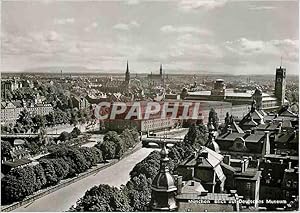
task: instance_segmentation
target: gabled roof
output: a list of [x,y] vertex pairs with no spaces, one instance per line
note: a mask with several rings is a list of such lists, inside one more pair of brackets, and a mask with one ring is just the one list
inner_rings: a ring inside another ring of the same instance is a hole
[[188,180],[190,181],[187,181],[185,185],[182,188],[181,194],[182,193],[186,193],[188,194],[193,193],[197,193],[201,194],[201,192],[206,192],[205,188],[204,188],[200,182],[192,180]]
[[284,110],[280,112],[279,113],[280,116],[293,117],[298,117],[298,115],[294,113],[290,110],[288,108],[284,108]]
[[222,162],[223,158],[223,156],[208,148],[204,146],[202,146],[200,151],[199,152],[196,156],[194,154],[190,155],[187,159],[183,161],[180,165],[191,166],[195,166],[197,163],[197,159],[200,155],[201,157],[201,153],[205,152],[209,153],[207,154],[207,158],[204,157],[202,162],[200,165],[200,166],[204,166],[215,167]]
[[255,143],[259,142],[264,138],[264,134],[260,134],[256,133],[257,134],[250,134],[249,136],[245,138],[245,142]]
[[281,133],[277,135],[276,134],[275,141],[276,142],[283,143],[287,143],[291,141],[292,141],[292,140],[294,137],[294,133],[290,133],[285,132]]
[[244,133],[244,131],[239,127],[235,121],[234,120],[231,124],[231,129],[232,127],[233,131],[240,133]]
[[242,125],[252,126],[256,126],[259,124],[252,119],[250,120],[244,120],[246,121],[242,122],[241,121]]
[[244,137],[245,133],[241,133],[233,132],[232,133],[228,132],[226,133],[221,135],[215,140],[224,140],[233,141],[237,138],[240,137]]

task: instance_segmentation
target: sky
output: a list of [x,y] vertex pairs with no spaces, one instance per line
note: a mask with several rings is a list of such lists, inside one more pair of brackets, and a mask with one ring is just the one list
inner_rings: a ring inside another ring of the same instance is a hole
[[158,72],[161,62],[166,73],[202,73],[214,73],[243,75],[262,74],[274,74],[276,67],[280,66],[282,56],[282,65],[287,68],[287,74],[299,74],[299,8],[298,1],[288,1],[204,0],[181,0],[159,1],[134,0],[114,1],[67,1],[41,0],[31,1],[2,1],[1,8],[1,71],[17,71],[28,70],[39,67],[84,67],[101,72],[121,72],[125,71],[127,59],[132,73],[141,73]]

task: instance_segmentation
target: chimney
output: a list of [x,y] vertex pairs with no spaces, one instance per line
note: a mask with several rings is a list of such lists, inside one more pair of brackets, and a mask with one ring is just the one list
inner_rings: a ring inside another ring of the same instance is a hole
[[200,164],[203,162],[203,158],[204,157],[200,156],[197,158],[197,163]]
[[182,192],[182,188],[183,184],[182,180],[182,176],[177,175],[173,175],[175,180],[175,184],[177,188],[177,194],[181,194]]
[[265,131],[264,134],[265,132],[264,138],[262,150],[262,156],[269,155],[270,153],[271,148],[270,147],[269,131]]
[[241,169],[241,173],[244,173],[245,171],[245,169],[244,160],[241,160],[240,163],[241,163],[240,167]]
[[193,152],[194,158],[197,158],[197,152],[195,151]]
[[288,169],[290,170],[292,167],[292,162],[288,162]]
[[256,132],[256,128],[252,128],[251,130],[251,134],[255,134]]
[[280,159],[280,164],[283,164],[283,159]]
[[207,159],[208,157],[208,152],[205,150],[201,152],[200,156]]
[[228,128],[228,132],[231,134],[233,132],[232,128]]
[[246,130],[245,133],[245,137],[247,137],[251,135],[251,130]]
[[225,155],[223,159],[223,162],[228,165],[230,165],[230,161],[231,157],[230,155]]

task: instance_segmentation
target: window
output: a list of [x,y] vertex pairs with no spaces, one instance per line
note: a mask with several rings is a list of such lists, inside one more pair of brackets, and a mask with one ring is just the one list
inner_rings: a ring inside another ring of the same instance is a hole
[[251,183],[247,183],[246,185],[246,189],[249,190],[251,189]]
[[297,181],[293,181],[293,188],[297,188],[297,184],[298,182]]
[[286,185],[287,187],[291,187],[291,181],[289,181],[291,180],[287,181]]

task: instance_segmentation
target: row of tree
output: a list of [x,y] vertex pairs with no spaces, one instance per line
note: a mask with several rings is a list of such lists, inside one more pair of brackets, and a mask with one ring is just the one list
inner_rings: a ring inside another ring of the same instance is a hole
[[24,199],[25,197],[34,193],[34,192],[44,188],[58,184],[63,179],[73,177],[100,163],[104,161],[100,150],[95,147],[83,147],[79,148],[62,146],[55,150],[45,158],[40,158],[39,164],[12,169],[1,181],[1,200],[3,204],[7,204]]
[[[108,132],[104,137],[105,144],[113,143],[114,154],[107,152],[107,146],[101,146],[102,142],[93,147],[72,147],[64,145],[57,145],[50,149],[49,148],[50,154],[43,158],[39,159],[39,164],[33,166],[31,165],[20,168],[16,168],[9,172],[1,181],[1,200],[3,204],[8,204],[17,201],[19,201],[32,194],[36,191],[44,188],[58,184],[60,180],[76,176],[77,175],[98,164],[110,159],[121,157],[124,152],[138,142],[138,132],[135,130],[130,130],[126,129],[119,135],[115,132]],[[1,151],[4,156],[9,156],[11,149],[11,144],[4,142],[1,146]],[[80,133],[76,129],[73,134]]]

